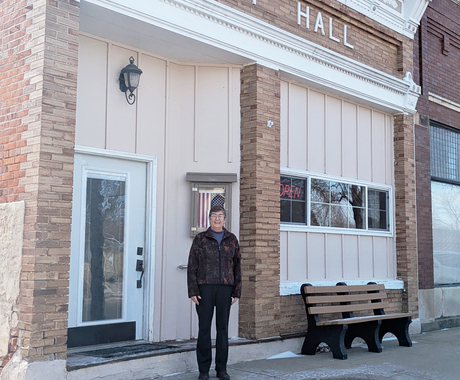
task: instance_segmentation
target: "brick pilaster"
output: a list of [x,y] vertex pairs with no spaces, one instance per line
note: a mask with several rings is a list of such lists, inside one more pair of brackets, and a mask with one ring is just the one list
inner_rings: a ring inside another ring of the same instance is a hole
[[[240,200],[240,241],[242,250],[243,292],[240,304],[239,325],[240,335],[247,338],[257,339],[280,335],[280,307],[279,284],[280,269],[279,228],[280,217],[279,201],[280,159],[280,80],[276,71],[254,64],[243,69],[241,73],[241,167]],[[273,122],[272,126],[266,125],[269,120]]]
[[403,311],[413,313],[416,317],[418,314],[418,276],[416,216],[416,204],[414,142],[414,116],[410,115],[396,115],[394,118],[394,143],[395,165],[395,216],[397,263],[397,276],[404,281],[405,292],[402,295]]
[[11,341],[18,345],[9,350],[14,353],[18,347],[22,356],[28,361],[62,359],[66,357],[68,291],[69,281],[71,206],[75,133],[79,14],[79,3],[72,0],[6,0],[0,4],[2,56],[0,64],[2,68],[1,83],[2,93],[0,109],[1,146],[0,153],[4,154],[1,169],[0,202],[25,201],[24,237],[20,291],[18,302],[18,324]]

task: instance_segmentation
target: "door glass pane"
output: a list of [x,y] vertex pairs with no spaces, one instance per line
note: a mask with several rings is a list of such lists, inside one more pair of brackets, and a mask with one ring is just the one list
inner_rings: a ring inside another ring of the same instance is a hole
[[82,322],[122,318],[123,286],[124,238],[125,214],[125,178],[113,177],[113,179],[87,178],[85,236],[84,280],[83,291],[83,309]]

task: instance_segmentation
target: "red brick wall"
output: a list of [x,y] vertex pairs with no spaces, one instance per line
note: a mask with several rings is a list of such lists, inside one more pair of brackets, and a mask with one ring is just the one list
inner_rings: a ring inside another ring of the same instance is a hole
[[414,46],[414,80],[422,86],[422,95],[418,102],[417,109],[419,113],[426,115],[432,120],[460,129],[460,118],[458,112],[428,101],[428,93],[433,93],[460,105],[460,81],[458,80],[460,73],[460,5],[450,0],[433,0],[429,5],[421,21],[421,26],[416,35]]
[[417,205],[417,220],[419,283],[420,289],[430,289],[434,288],[431,198],[430,147],[430,132],[429,127],[430,121],[435,121],[460,130],[460,114],[454,110],[445,107],[429,100],[429,93],[435,94],[460,105],[460,5],[450,0],[433,0],[429,5],[423,17],[414,41],[414,80],[422,86],[422,95],[417,102],[417,110],[420,115],[419,125],[415,126],[416,140]]
[[26,35],[26,29],[33,22],[25,16],[31,11],[27,6],[27,1],[4,0],[0,9],[0,40],[1,44],[0,69],[0,203],[19,201],[19,194],[25,192],[25,185],[19,185],[19,179],[25,177],[25,171],[23,163],[27,161],[27,156],[25,149],[28,141],[21,137],[28,131],[28,121],[29,111],[27,104],[30,98],[30,78],[26,76],[30,69],[30,64],[25,61],[31,54],[31,47],[26,44],[30,41],[30,35]]

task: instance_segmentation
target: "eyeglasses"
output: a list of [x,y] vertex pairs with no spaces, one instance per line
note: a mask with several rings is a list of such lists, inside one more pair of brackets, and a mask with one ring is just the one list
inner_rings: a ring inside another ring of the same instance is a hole
[[225,215],[221,214],[212,214],[211,213],[210,218],[217,219],[225,219]]

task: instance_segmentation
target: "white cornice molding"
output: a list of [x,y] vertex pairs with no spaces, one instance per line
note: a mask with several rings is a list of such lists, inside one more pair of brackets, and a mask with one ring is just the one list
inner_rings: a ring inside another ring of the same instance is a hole
[[399,33],[413,39],[419,25],[422,16],[431,0],[404,0],[402,6],[402,12],[399,12],[393,9],[389,6],[378,0],[336,0],[339,2],[361,13],[366,16]]
[[149,1],[137,0],[85,0],[91,3],[196,40],[239,55],[258,63],[293,76],[293,79],[300,78],[321,88],[366,102],[394,112],[415,113],[415,104],[421,90],[411,81],[402,80],[313,43],[296,35],[287,32],[232,8],[212,0],[153,0]]

